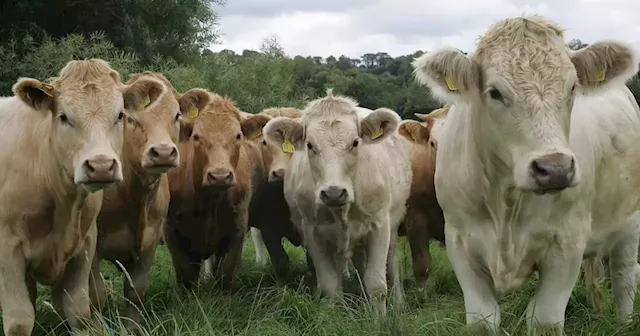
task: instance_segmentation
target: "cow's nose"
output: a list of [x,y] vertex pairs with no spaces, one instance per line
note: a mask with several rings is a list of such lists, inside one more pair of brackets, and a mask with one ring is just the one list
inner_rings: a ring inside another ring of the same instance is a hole
[[168,166],[173,167],[177,166],[178,153],[178,149],[174,144],[164,143],[151,146],[147,151],[145,155],[145,168],[150,168],[160,166]]
[[278,170],[273,170],[270,172],[269,179],[270,183],[272,181],[279,181],[283,180],[285,173],[285,169],[276,169]]
[[336,207],[345,205],[348,197],[348,193],[346,189],[341,187],[335,186],[331,186],[320,191],[320,198],[327,206]]
[[215,186],[230,186],[234,184],[235,180],[234,174],[231,170],[218,168],[208,171],[206,176],[207,184]]
[[566,155],[566,154],[555,153],[542,156],[533,160],[530,165],[530,173],[536,182],[541,191],[562,190],[571,186],[573,180],[575,175],[575,160],[573,156]]
[[91,157],[84,162],[82,168],[87,178],[86,182],[90,183],[107,182],[115,182],[118,168],[117,160],[108,156],[104,155],[97,155],[92,157]]

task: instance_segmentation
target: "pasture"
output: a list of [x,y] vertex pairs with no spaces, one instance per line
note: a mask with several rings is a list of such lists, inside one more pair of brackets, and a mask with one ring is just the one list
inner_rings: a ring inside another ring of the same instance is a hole
[[[170,256],[165,246],[158,247],[155,262],[150,272],[150,284],[144,309],[143,335],[259,335],[263,336],[324,335],[467,335],[462,294],[443,247],[437,243],[432,243],[433,265],[425,292],[417,292],[413,284],[410,251],[405,237],[400,238],[401,264],[408,305],[400,312],[389,311],[388,317],[376,319],[363,300],[355,274],[355,269],[351,267],[351,279],[346,282],[346,306],[336,306],[323,299],[311,295],[304,276],[307,271],[303,249],[286,244],[286,249],[292,260],[291,278],[286,288],[277,287],[268,262],[265,269],[255,263],[253,245],[248,234],[245,240],[242,261],[237,271],[233,295],[226,295],[213,288],[211,281],[201,280],[199,288],[192,295],[177,291]],[[583,280],[579,279],[567,309],[565,331],[567,335],[605,335],[609,336],[638,335],[639,325],[637,317],[632,325],[622,327],[615,322],[615,308],[608,281],[601,285],[605,291],[605,311],[603,315],[594,314],[589,307]],[[103,262],[102,273],[109,289],[108,309],[100,316],[102,330],[90,330],[82,335],[127,335],[120,312],[124,307],[122,296],[122,275],[110,264]],[[500,301],[503,319],[502,328],[505,335],[526,335],[526,324],[523,316],[529,298],[534,293],[536,281],[531,279],[525,286],[502,296]],[[69,335],[67,328],[51,307],[48,288],[40,287],[33,336]],[[636,301],[636,312],[640,304]]]

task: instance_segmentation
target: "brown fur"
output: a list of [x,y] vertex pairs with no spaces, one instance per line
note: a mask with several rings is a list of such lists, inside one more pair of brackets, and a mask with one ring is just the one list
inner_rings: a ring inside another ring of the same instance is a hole
[[[248,229],[247,214],[250,199],[253,191],[264,175],[260,151],[255,145],[246,140],[247,135],[255,132],[250,123],[245,123],[233,101],[199,89],[191,89],[179,101],[183,115],[190,106],[201,106],[199,116],[192,120],[185,120],[182,125],[179,147],[181,157],[180,168],[169,174],[171,197],[167,222],[165,226],[165,241],[170,251],[178,283],[185,288],[191,288],[197,281],[202,261],[207,259],[212,262],[212,271],[221,281],[223,289],[231,289],[235,268],[241,255],[244,238]],[[215,169],[226,169],[234,173],[235,185],[226,188],[206,186],[207,172]]]
[[[157,102],[139,111],[134,108],[127,109],[128,116],[124,131],[125,142],[122,158],[124,181],[105,190],[102,210],[98,218],[98,239],[96,255],[93,262],[90,292],[92,301],[100,310],[104,307],[106,296],[104,284],[99,273],[101,259],[107,259],[119,268],[115,261],[121,262],[132,280],[124,279],[124,295],[128,304],[127,315],[135,324],[140,322],[139,307],[145,297],[148,281],[148,272],[154,260],[155,250],[162,233],[162,226],[166,218],[170,196],[167,175],[152,168],[148,169],[142,167],[147,147],[160,143],[177,143],[179,133],[179,106],[174,94],[173,87],[167,87]],[[169,83],[162,74],[145,71],[144,73],[133,74],[127,85],[149,77],[158,79],[163,83]]]
[[399,235],[406,235],[409,240],[412,256],[414,274],[418,288],[423,289],[427,279],[432,260],[429,248],[429,243],[432,238],[444,243],[444,219],[442,210],[437,202],[434,182],[436,147],[433,139],[430,139],[430,131],[435,120],[431,112],[422,123],[411,120],[404,120],[398,128],[398,133],[408,141],[411,155],[412,175],[411,193],[407,203],[407,210],[403,225],[400,229]]

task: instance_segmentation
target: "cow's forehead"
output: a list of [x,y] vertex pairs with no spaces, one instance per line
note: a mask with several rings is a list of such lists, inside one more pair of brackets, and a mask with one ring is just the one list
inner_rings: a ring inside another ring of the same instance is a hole
[[65,113],[72,113],[79,116],[88,115],[94,115],[111,114],[122,111],[124,106],[122,93],[116,85],[110,85],[100,86],[93,84],[89,84],[79,87],[66,87],[58,91],[57,97],[58,109]]
[[508,19],[497,23],[481,38],[474,57],[484,71],[485,81],[490,81],[494,77],[499,77],[509,83],[516,90],[532,86],[536,86],[540,90],[545,91],[552,88],[556,90],[567,81],[567,77],[570,73],[575,71],[564,42],[561,28],[549,21],[536,17],[532,18],[523,18]]

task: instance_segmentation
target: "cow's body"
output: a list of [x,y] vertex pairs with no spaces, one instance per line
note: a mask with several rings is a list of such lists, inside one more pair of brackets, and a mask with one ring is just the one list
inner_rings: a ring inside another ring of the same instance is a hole
[[[266,263],[266,257],[264,256],[262,244],[265,245],[272,261],[276,276],[279,281],[284,280],[288,273],[290,262],[282,244],[282,238],[286,238],[295,246],[300,246],[302,242],[301,234],[299,228],[295,227],[290,218],[290,212],[284,196],[283,179],[292,153],[285,153],[281,148],[266,142],[262,133],[260,132],[250,140],[261,148],[265,171],[266,175],[253,194],[249,210],[249,225],[256,252],[256,261],[260,264]],[[284,117],[298,120],[301,116],[301,111],[294,108],[269,108],[260,113],[271,118]]]
[[202,260],[207,260],[207,270],[221,278],[222,289],[231,289],[235,268],[240,259],[244,237],[248,230],[247,211],[253,190],[264,175],[262,162],[259,148],[245,139],[255,132],[254,126],[260,129],[266,124],[266,119],[259,125],[251,122],[262,118],[256,117],[243,121],[231,100],[201,90],[201,93],[183,97],[180,106],[186,112],[195,106],[199,109],[199,117],[190,120],[183,126],[179,147],[181,158],[180,168],[169,174],[171,198],[165,231],[165,241],[171,253],[178,283],[184,287],[191,288],[197,281]]
[[620,318],[627,319],[632,312],[639,268],[637,262],[638,224],[631,215],[637,209],[640,193],[640,112],[631,93],[623,82],[637,71],[637,57],[630,48],[620,42],[600,42],[574,53],[568,53],[563,43],[561,28],[540,16],[504,20],[494,25],[480,41],[477,53],[470,58],[454,50],[443,50],[415,60],[417,77],[424,83],[428,83],[436,95],[454,102],[439,135],[435,178],[437,197],[444,212],[447,253],[464,293],[468,324],[480,323],[495,331],[500,323],[500,312],[495,292],[515,288],[524,283],[535,269],[540,275],[538,290],[530,302],[527,314],[530,330],[550,329],[561,334],[566,306],[579,273],[582,259],[610,252],[613,289]]
[[[3,144],[0,154],[0,248],[3,256],[0,262],[0,302],[3,312],[4,335],[30,335],[34,324],[36,292],[36,282],[52,286],[52,300],[56,311],[74,327],[79,327],[79,318],[91,318],[88,292],[90,266],[95,252],[96,236],[96,218],[102,206],[102,189],[114,182],[122,181],[122,169],[118,157],[122,147],[122,123],[124,106],[137,103],[138,99],[130,93],[155,88],[159,83],[151,81],[134,87],[122,85],[117,73],[104,61],[94,59],[83,61],[71,61],[61,70],[60,75],[47,84],[31,79],[20,79],[14,86],[15,97],[0,99],[0,137]],[[150,102],[157,98],[151,94]]]
[[[302,228],[304,244],[312,260],[317,276],[318,289],[324,294],[334,298],[342,293],[342,273],[352,255],[367,292],[380,312],[386,312],[387,283],[385,277],[388,270],[397,304],[403,302],[403,292],[399,276],[397,256],[397,230],[406,208],[405,203],[409,195],[411,172],[408,155],[397,133],[399,118],[393,111],[382,109],[373,111],[357,107],[356,103],[346,98],[333,96],[330,91],[328,96],[309,103],[303,114],[302,123],[282,118],[273,119],[264,128],[266,140],[278,146],[289,140],[297,149],[291,159],[284,181],[285,197],[292,213],[292,221]],[[382,136],[376,132],[383,128]]]
[[434,181],[436,150],[436,141],[431,136],[432,130],[436,122],[440,122],[436,110],[427,116],[423,116],[425,122],[421,123],[412,120],[402,121],[398,132],[407,140],[407,147],[411,157],[412,180],[410,197],[407,202],[407,209],[403,224],[400,229],[399,236],[406,235],[409,241],[412,257],[414,274],[418,288],[422,290],[426,282],[431,265],[431,255],[429,249],[430,240],[434,239],[444,243],[444,216],[436,198]]
[[140,74],[134,74],[128,84],[145,78],[156,78],[166,86],[154,104],[150,104],[140,109],[133,107],[127,111],[127,117],[124,133],[124,146],[122,158],[124,181],[105,189],[102,209],[97,219],[98,231],[97,249],[92,268],[91,298],[93,303],[102,309],[106,299],[105,287],[99,273],[101,259],[107,259],[120,269],[119,263],[123,266],[131,280],[124,278],[124,293],[128,306],[126,316],[130,318],[133,326],[139,323],[141,306],[145,296],[148,283],[148,272],[153,263],[156,249],[162,232],[162,227],[166,218],[170,197],[168,180],[166,172],[178,166],[179,154],[175,143],[178,139],[180,111],[172,86],[164,76],[158,73],[145,72]]

